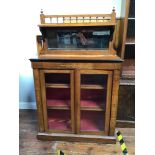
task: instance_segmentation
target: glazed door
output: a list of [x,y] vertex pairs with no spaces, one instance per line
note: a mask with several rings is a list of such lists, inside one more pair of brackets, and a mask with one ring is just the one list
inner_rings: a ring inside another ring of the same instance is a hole
[[40,70],[41,84],[42,101],[43,105],[44,121],[45,131],[48,132],[54,132],[54,133],[58,132],[73,133],[74,131],[74,72],[71,70]]
[[108,135],[109,133],[110,113],[111,93],[112,85],[112,71],[100,70],[76,70],[75,73],[75,99],[76,119],[76,132],[82,134],[91,134],[104,135]]

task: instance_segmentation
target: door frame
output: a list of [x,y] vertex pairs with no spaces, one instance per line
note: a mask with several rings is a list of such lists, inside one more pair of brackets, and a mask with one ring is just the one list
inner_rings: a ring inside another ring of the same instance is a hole
[[[40,70],[40,77],[41,81],[40,79],[41,91],[42,100],[43,110],[43,116],[45,132],[54,133],[75,133],[75,126],[74,122],[75,124],[74,117],[74,71],[72,70],[58,70],[52,69],[46,70],[42,69],[44,70]],[[71,114],[71,131],[55,130],[49,130],[48,128],[47,111],[46,93],[45,78],[45,74],[48,73],[66,73],[70,74],[70,98],[71,110],[70,108]]]
[[[90,70],[76,69],[75,72],[75,110],[76,130],[75,130],[77,134],[85,134],[102,135],[109,135],[110,121],[110,114],[111,106],[112,90],[113,72],[114,71],[108,70],[95,70],[97,69]],[[104,126],[104,131],[81,131],[80,128],[80,117],[81,113],[80,106],[80,101],[81,79],[81,74],[104,74],[108,75],[107,82],[107,86],[106,101],[105,118],[105,123],[103,124]]]

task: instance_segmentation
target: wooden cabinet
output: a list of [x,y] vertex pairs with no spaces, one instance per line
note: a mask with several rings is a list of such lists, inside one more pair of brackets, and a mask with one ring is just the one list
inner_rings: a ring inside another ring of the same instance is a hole
[[47,60],[43,63],[41,59],[31,59],[34,76],[36,95],[38,114],[39,124],[39,128],[38,139],[49,140],[61,140],[61,139],[69,141],[91,141],[107,143],[115,143],[115,138],[114,134],[116,121],[119,80],[121,66],[120,62],[93,62],[63,62],[59,61],[59,62],[52,60]]
[[[110,143],[116,143],[115,133],[118,99],[119,82],[122,59],[118,56],[114,46],[116,22],[116,14],[114,8],[111,14],[95,15],[62,15],[54,16],[41,14],[41,23],[39,26],[42,36],[37,36],[38,59],[30,59],[33,70],[35,86],[38,117],[38,133],[37,138],[43,140],[55,140],[78,141]],[[51,21],[56,18],[57,23],[46,23],[47,18]],[[62,22],[60,24],[59,22],[61,18]]]

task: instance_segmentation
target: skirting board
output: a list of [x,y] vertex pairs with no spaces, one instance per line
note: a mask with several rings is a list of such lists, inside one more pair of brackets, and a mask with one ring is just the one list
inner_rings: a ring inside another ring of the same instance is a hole
[[36,109],[36,102],[19,102],[19,109]]

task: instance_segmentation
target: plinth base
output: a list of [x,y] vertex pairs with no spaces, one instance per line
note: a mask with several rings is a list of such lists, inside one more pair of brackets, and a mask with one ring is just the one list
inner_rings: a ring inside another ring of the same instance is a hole
[[115,144],[116,142],[116,137],[114,136],[106,136],[90,135],[83,135],[75,134],[55,133],[41,133],[39,132],[37,136],[38,141],[39,140],[52,141],[61,141],[76,142],[92,142],[96,143],[111,144]]

